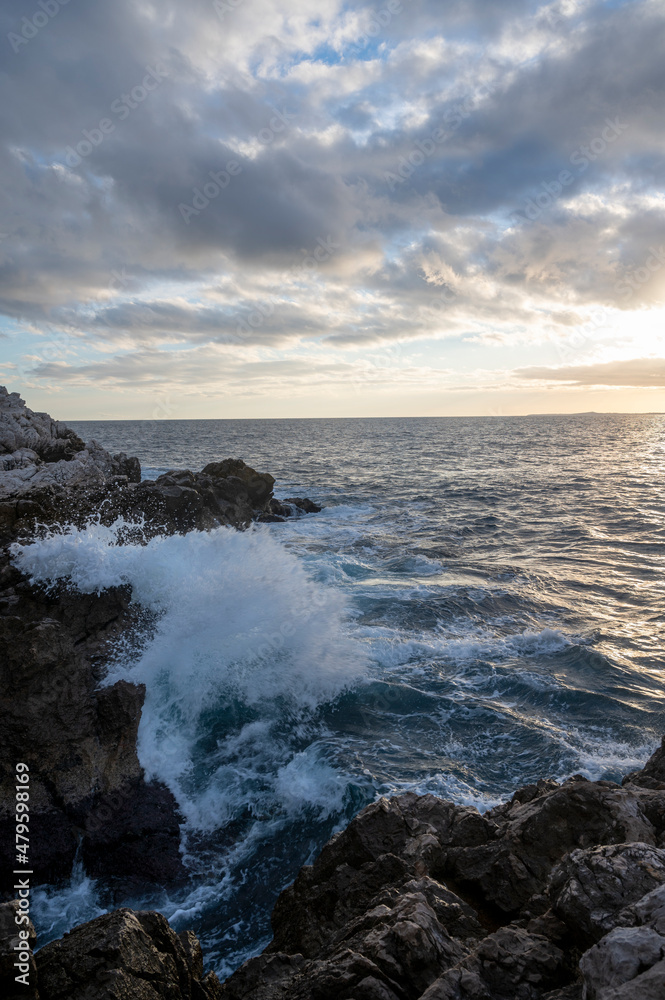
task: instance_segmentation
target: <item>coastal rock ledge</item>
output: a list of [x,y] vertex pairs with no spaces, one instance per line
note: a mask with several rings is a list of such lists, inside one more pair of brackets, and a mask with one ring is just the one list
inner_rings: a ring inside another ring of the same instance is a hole
[[[406,794],[369,805],[325,845],[313,865],[303,867],[294,883],[281,894],[273,911],[273,942],[221,985],[213,972],[204,977],[199,945],[191,932],[177,936],[159,914],[118,910],[81,926],[36,953],[33,996],[46,1000],[158,1000],[538,1000],[661,1000],[665,995],[665,739],[643,770],[627,775],[622,785],[575,776],[562,783],[546,779],[519,789],[510,801],[485,813],[429,795]],[[5,939],[3,954],[7,955],[12,941]]]

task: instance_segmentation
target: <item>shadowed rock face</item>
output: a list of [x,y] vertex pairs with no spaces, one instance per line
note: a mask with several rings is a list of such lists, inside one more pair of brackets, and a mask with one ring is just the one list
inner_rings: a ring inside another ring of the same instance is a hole
[[[475,809],[427,796],[405,795],[371,804],[324,847],[313,865],[304,867],[296,880],[278,899],[272,917],[274,938],[264,953],[246,963],[222,987],[227,1000],[540,1000],[581,1000],[583,984],[577,964],[587,948],[598,942],[585,956],[582,966],[591,997],[612,1000],[619,977],[647,976],[639,987],[665,989],[658,935],[665,930],[665,790],[642,783],[658,765],[660,752],[622,788],[611,782],[590,782],[578,776],[560,785],[549,779],[519,790],[509,802],[481,816]],[[620,929],[629,944],[626,928],[637,928],[643,962],[609,962],[607,940]]]
[[220,996],[221,987],[214,973],[203,976],[203,961],[199,942],[190,931],[177,936],[164,917],[155,912],[137,912],[121,909],[80,926],[60,940],[47,945],[38,954],[39,1000],[91,1000],[98,997],[108,1000],[215,1000]]
[[[121,909],[83,925],[36,953],[36,982],[41,1000],[158,1000],[518,1000],[582,1000],[583,989],[588,1000],[661,1000],[665,993],[665,849],[665,824],[648,818],[660,816],[665,790],[646,788],[636,779],[623,786],[574,778],[560,785],[550,780],[519,790],[511,801],[486,814],[430,796],[407,794],[370,805],[324,847],[313,865],[304,867],[293,885],[280,896],[273,914],[274,939],[262,955],[248,961],[221,986],[213,974],[204,975],[200,947],[191,931],[177,936],[161,915]],[[505,885],[506,851],[529,875],[530,896],[513,895],[514,910],[498,907],[499,890],[492,884]],[[545,821],[555,807],[569,818],[568,833],[555,824],[548,836]],[[588,847],[582,820],[608,842]],[[13,904],[6,904],[5,936],[12,933]],[[484,851],[478,874],[473,874],[480,848]],[[455,879],[462,866],[468,878]],[[653,759],[639,776],[653,769]],[[9,954],[5,940],[0,955]]]

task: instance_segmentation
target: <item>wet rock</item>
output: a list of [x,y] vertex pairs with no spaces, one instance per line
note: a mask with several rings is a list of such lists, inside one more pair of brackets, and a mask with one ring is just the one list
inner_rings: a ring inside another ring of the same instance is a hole
[[624,777],[622,785],[636,785],[644,788],[661,790],[665,790],[665,738],[664,736],[660,747],[656,750],[643,769],[639,771],[633,772]]
[[599,939],[618,924],[622,910],[629,904],[639,900],[653,889],[665,882],[665,851],[643,843],[613,845],[574,851],[563,860],[552,873],[550,892],[554,912],[576,935],[589,944]]
[[262,507],[271,497],[275,480],[270,474],[257,472],[238,459],[228,459],[221,462],[209,463],[202,471],[202,476],[208,476],[215,484],[217,490],[223,498],[233,502],[239,497],[246,498],[253,507]]
[[285,499],[284,503],[293,505],[301,511],[305,513],[319,513],[323,508],[308,498],[303,498],[297,497],[295,498],[289,498]]
[[120,909],[80,926],[59,940],[46,945],[37,955],[40,1000],[134,1000],[216,1000],[221,997],[221,987],[214,973],[202,976],[203,964],[199,945],[193,934],[176,935],[162,914]]
[[0,903],[0,995],[7,1000],[17,1000],[21,997],[27,1000],[40,1000],[37,988],[37,973],[33,950],[36,940],[36,933],[31,921],[26,922],[20,911],[19,900]]
[[[127,838],[125,867],[138,860],[137,851],[147,853],[139,869],[161,882],[182,871],[175,804],[170,791],[145,785],[136,751],[136,739],[145,690],[124,680],[103,688],[98,687],[108,644],[133,622],[128,592],[117,589],[98,595],[82,595],[65,592],[49,595],[33,590],[18,575],[14,586],[5,591],[0,622],[0,773],[0,888],[10,889],[14,815],[14,766],[19,760],[30,768],[31,848],[40,865],[40,877],[46,882],[68,877],[79,842],[94,875],[106,870],[107,858],[117,851],[118,862],[122,860],[123,823]],[[102,829],[94,824],[111,801],[115,803],[103,825],[105,842],[96,848]],[[159,852],[150,857],[150,817]],[[135,831],[142,839],[129,843]]]
[[144,782],[140,776],[133,782],[119,787],[99,797],[85,818],[84,834],[80,846],[80,856],[86,871],[91,877],[103,879],[103,884],[111,889],[116,900],[138,895],[153,883],[175,885],[184,879],[185,875],[180,855],[180,828],[177,804],[171,791],[159,782]]

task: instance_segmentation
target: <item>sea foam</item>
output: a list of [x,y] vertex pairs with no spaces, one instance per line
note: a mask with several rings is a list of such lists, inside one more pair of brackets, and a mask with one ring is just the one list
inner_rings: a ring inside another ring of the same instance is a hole
[[36,583],[52,588],[60,581],[85,594],[127,584],[132,587],[132,600],[151,613],[150,635],[139,651],[120,648],[104,682],[110,684],[121,678],[146,684],[146,697],[139,733],[139,757],[148,777],[161,779],[172,789],[190,827],[212,830],[242,812],[265,816],[311,808],[325,810],[341,802],[345,781],[327,761],[325,752],[314,745],[320,728],[316,712],[363,676],[364,666],[362,647],[347,636],[344,595],[312,581],[300,560],[261,526],[242,533],[228,528],[151,539],[148,543],[119,544],[126,525],[119,522],[109,527],[93,524],[82,530],[71,527],[26,545],[13,545],[13,562]]

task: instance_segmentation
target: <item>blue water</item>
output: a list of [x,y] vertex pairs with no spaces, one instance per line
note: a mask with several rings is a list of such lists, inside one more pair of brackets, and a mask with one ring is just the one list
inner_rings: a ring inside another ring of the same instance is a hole
[[[270,910],[278,893],[336,829],[376,795],[415,789],[486,808],[531,779],[579,774],[616,779],[644,762],[665,730],[663,561],[665,557],[665,415],[586,415],[499,418],[104,422],[71,423],[84,438],[140,457],[146,476],[233,456],[277,477],[276,496],[306,495],[326,505],[323,513],[239,534],[225,530],[119,553],[100,532],[38,552],[45,576],[132,582],[136,598],[163,616],[139,660],[120,649],[111,675],[143,680],[149,685],[138,750],[146,771],[171,785],[186,816],[182,839],[192,882],[181,893],[125,902],[162,909],[178,929],[193,927],[202,940],[208,963],[224,975],[268,942]],[[42,943],[109,906],[105,891],[78,868],[69,887],[39,890],[36,912]]]

